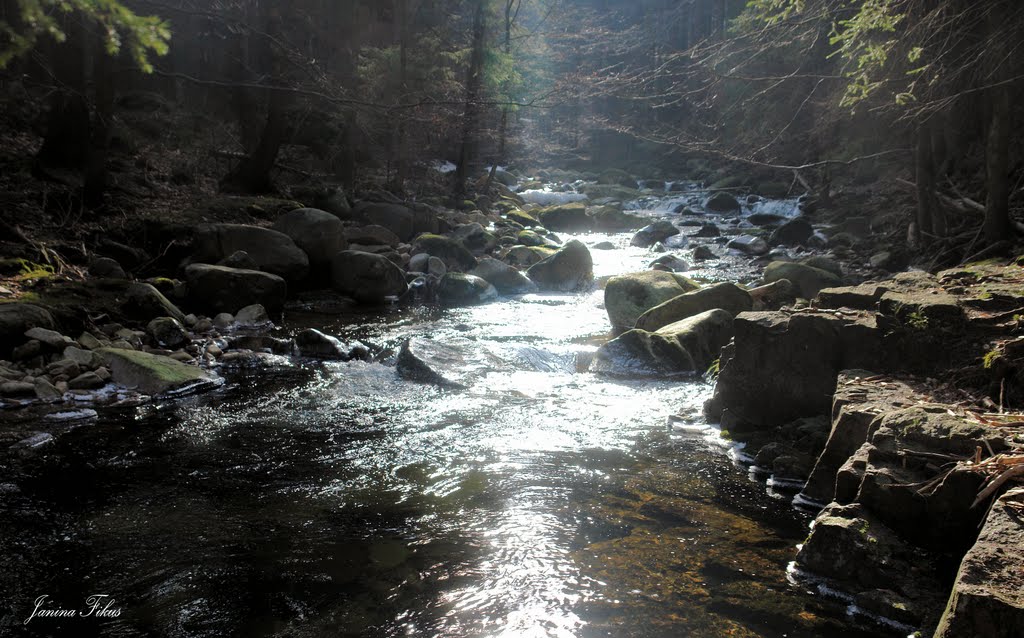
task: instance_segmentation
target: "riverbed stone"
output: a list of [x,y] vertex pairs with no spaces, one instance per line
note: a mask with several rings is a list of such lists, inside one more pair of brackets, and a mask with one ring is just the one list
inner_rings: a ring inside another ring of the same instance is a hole
[[45,309],[35,305],[22,303],[2,303],[0,307],[0,344],[5,354],[12,348],[24,342],[24,333],[34,327],[52,328],[55,324],[52,315]]
[[318,269],[328,265],[334,255],[348,247],[348,242],[343,224],[338,217],[328,212],[313,208],[299,208],[278,217],[272,228],[290,238],[301,250],[305,252],[312,267]]
[[33,383],[35,393],[37,398],[45,402],[52,402],[61,400],[64,393],[57,389],[51,382],[41,378],[37,378]]
[[91,370],[103,365],[103,361],[101,357],[94,352],[89,350],[85,350],[74,346],[70,346],[64,349],[63,354],[63,358],[76,362],[80,367]]
[[727,248],[738,251],[742,253],[754,256],[764,255],[769,252],[770,248],[768,244],[763,238],[750,235],[740,235],[730,240],[726,245]]
[[341,251],[334,257],[331,264],[332,284],[336,290],[364,303],[379,303],[390,297],[398,297],[405,293],[408,288],[403,270],[385,257],[369,253],[354,251]]
[[273,324],[267,311],[263,305],[259,304],[251,304],[238,310],[234,317],[234,323],[237,327],[245,329],[266,329],[272,327]]
[[650,331],[655,331],[670,324],[713,309],[724,309],[734,316],[740,313],[752,310],[753,301],[748,292],[730,282],[723,282],[681,294],[644,312],[635,322],[635,328]]
[[175,319],[170,317],[160,317],[154,319],[147,324],[146,331],[154,340],[159,346],[167,348],[176,348],[190,341],[190,336],[181,323]]
[[881,298],[889,289],[885,284],[866,283],[856,286],[825,288],[819,291],[815,300],[815,305],[820,308],[829,308],[833,309],[846,308],[868,310],[874,310]]
[[68,381],[68,387],[72,390],[90,390],[102,388],[106,384],[104,380],[99,377],[95,372],[85,372],[73,378]]
[[193,261],[197,263],[214,263],[239,250],[247,252],[263,271],[279,276],[286,281],[296,283],[306,278],[309,272],[309,259],[305,252],[287,235],[272,229],[240,224],[211,224],[200,227],[195,237]]
[[456,389],[468,388],[475,381],[489,371],[502,367],[501,361],[481,348],[480,343],[466,339],[437,340],[419,337],[415,337],[406,341],[401,347],[396,364],[398,374],[404,379]]
[[265,272],[230,268],[205,264],[192,264],[186,268],[185,273],[190,299],[204,310],[214,313],[228,312],[233,313],[246,306],[256,303],[261,304],[271,312],[279,312],[283,308],[288,289],[286,281],[277,275]]
[[680,230],[675,225],[670,222],[662,220],[651,224],[643,228],[636,233],[631,240],[631,246],[645,248],[650,247],[671,237],[680,234]]
[[121,265],[115,260],[108,257],[100,257],[93,260],[89,266],[89,274],[95,277],[101,278],[118,279],[126,279],[127,275]]
[[590,252],[583,243],[577,240],[572,240],[554,254],[530,267],[526,274],[542,291],[571,292],[582,290],[589,287],[593,281],[593,262]]
[[27,339],[39,341],[45,349],[52,350],[62,350],[69,345],[73,344],[73,340],[66,336],[56,331],[40,327],[36,327],[28,330],[23,334]]
[[533,293],[538,290],[537,285],[517,269],[494,258],[486,257],[480,260],[476,268],[469,273],[485,280],[495,287],[499,293],[506,295],[513,295]]
[[301,356],[329,360],[337,360],[346,361],[350,359],[350,349],[337,338],[315,329],[307,329],[302,331],[295,336],[295,344]]
[[148,395],[159,395],[193,386],[199,386],[213,383],[213,378],[206,372],[195,366],[184,364],[165,356],[160,356],[137,351],[124,350],[112,348],[104,348],[97,351],[104,358],[111,374],[111,379],[118,385],[137,390]]
[[485,280],[477,276],[461,273],[448,273],[441,278],[437,288],[438,301],[444,306],[453,307],[475,305],[489,302],[498,298],[498,292],[495,287]]
[[12,360],[17,361],[26,361],[38,356],[43,352],[43,345],[39,340],[31,339],[13,349],[11,355]]
[[475,222],[469,224],[465,224],[457,228],[452,232],[451,237],[460,243],[475,256],[480,256],[489,253],[497,247],[497,239],[492,233],[488,231],[479,223]]
[[346,229],[346,236],[349,244],[371,245],[383,245],[391,247],[398,247],[402,242],[401,238],[390,230],[382,226],[374,224],[370,224],[364,226],[354,227]]
[[724,191],[720,191],[712,195],[704,201],[703,207],[707,210],[723,213],[737,211],[741,208],[737,199],[732,195]]
[[670,377],[703,374],[718,355],[719,349],[731,340],[733,315],[723,310],[715,309],[684,319],[651,332],[637,329],[629,330],[599,348],[590,366],[592,372],[624,377]]
[[699,285],[683,275],[658,271],[645,271],[616,276],[609,279],[605,287],[604,301],[610,322],[614,328],[625,329],[633,328],[640,316],[654,307],[690,291],[698,289]]
[[218,261],[216,265],[232,268],[251,270],[261,270],[259,265],[246,251],[240,250],[234,252]]
[[797,218],[785,222],[771,233],[769,244],[773,246],[795,246],[804,245],[814,233],[814,228],[808,221],[802,218]]
[[144,321],[148,321],[156,317],[169,316],[180,322],[184,320],[184,313],[162,293],[149,283],[136,282],[131,284],[125,292],[125,300],[122,305],[121,311],[129,317]]

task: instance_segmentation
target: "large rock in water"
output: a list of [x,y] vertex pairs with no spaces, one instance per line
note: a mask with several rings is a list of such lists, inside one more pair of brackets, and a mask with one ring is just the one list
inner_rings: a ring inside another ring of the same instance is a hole
[[1024,552],[1024,521],[1019,514],[1024,495],[1019,493],[1014,496],[1004,496],[994,504],[976,543],[963,559],[945,612],[935,634],[935,638],[956,638],[970,636],[993,638],[1013,638],[1024,636]]
[[290,237],[297,246],[306,253],[311,264],[318,266],[326,266],[336,253],[348,247],[344,226],[338,217],[328,212],[312,208],[302,208],[287,213],[276,220],[273,229]]
[[526,294],[538,291],[537,285],[517,269],[496,259],[488,258],[481,259],[477,267],[469,273],[481,278],[492,284],[501,294],[509,295]]
[[649,247],[670,237],[680,234],[680,230],[670,222],[662,220],[649,225],[637,232],[631,240],[631,245],[635,247]]
[[584,204],[580,202],[552,206],[539,211],[536,215],[546,229],[563,232],[584,232],[592,230],[595,224],[594,219],[588,215]]
[[389,297],[399,297],[407,291],[406,275],[401,268],[383,256],[359,251],[341,251],[333,258],[331,264],[331,275],[333,288],[359,301],[373,303],[382,301]]
[[128,286],[121,309],[126,316],[140,320],[147,320],[161,316],[169,316],[180,322],[184,321],[185,314],[172,302],[151,284],[136,282]]
[[834,274],[808,265],[791,262],[779,262],[770,263],[765,270],[763,277],[764,283],[771,283],[782,279],[786,279],[797,285],[800,292],[800,296],[806,299],[813,299],[822,289],[837,287],[842,284],[841,279]]
[[628,331],[599,348],[591,365],[591,372],[628,377],[670,377],[684,375],[703,374],[718,355],[719,351],[732,337],[733,315],[726,311],[714,309],[666,326],[654,332],[635,329]]
[[593,262],[589,251],[584,244],[577,240],[572,240],[553,255],[531,266],[527,272],[527,276],[538,285],[541,290],[564,292],[571,292],[581,290],[590,286],[593,280]]
[[442,342],[415,336],[404,343],[397,358],[396,368],[400,376],[409,380],[434,384],[450,388],[468,388],[476,379],[501,366],[502,362],[489,353],[483,350],[478,342],[465,339],[453,339]]
[[96,351],[105,361],[114,383],[150,395],[157,395],[215,384],[215,379],[198,367],[184,364],[168,357],[155,355],[139,351],[110,348],[103,348]]
[[289,282],[298,282],[304,279],[309,271],[309,259],[305,252],[297,246],[290,237],[278,231],[266,228],[237,224],[211,224],[200,228],[195,237],[193,261],[199,263],[215,263],[239,251],[245,251],[259,266],[260,270],[279,276]]
[[451,307],[476,305],[495,300],[498,296],[497,289],[485,280],[477,276],[460,273],[453,273],[449,272],[442,277],[437,288],[437,294],[438,300],[442,305]]
[[704,203],[704,208],[711,211],[718,212],[726,212],[737,211],[741,208],[737,199],[727,192],[721,191],[710,196]]
[[283,278],[266,272],[231,268],[206,264],[192,264],[186,268],[185,275],[190,299],[206,311],[216,314],[221,312],[234,313],[244,307],[254,304],[262,304],[269,312],[277,313],[283,308],[287,293],[287,284]]
[[696,283],[682,275],[660,271],[646,271],[622,275],[610,278],[605,287],[605,307],[613,328],[626,329],[633,328],[638,318],[650,309],[685,293],[695,290],[699,287]]
[[54,319],[48,311],[38,306],[22,303],[5,303],[0,305],[0,351],[6,356],[11,349],[25,342],[24,333],[31,328],[40,327],[51,329],[55,326]]
[[635,328],[650,331],[655,331],[665,326],[712,309],[724,309],[734,316],[753,309],[753,300],[748,292],[732,283],[723,282],[683,294],[652,308],[641,315],[635,322]]

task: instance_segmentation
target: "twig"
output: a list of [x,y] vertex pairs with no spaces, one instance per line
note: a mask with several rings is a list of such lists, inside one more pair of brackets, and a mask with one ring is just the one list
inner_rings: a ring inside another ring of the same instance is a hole
[[1019,476],[1024,476],[1024,464],[1014,466],[1006,470],[995,479],[983,490],[978,495],[971,507],[972,509],[998,491],[1005,483]]

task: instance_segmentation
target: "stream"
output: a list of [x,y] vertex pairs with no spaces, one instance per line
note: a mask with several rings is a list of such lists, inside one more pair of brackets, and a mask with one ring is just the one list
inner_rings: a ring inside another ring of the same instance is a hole
[[[0,591],[0,635],[86,636],[688,636],[872,636],[878,633],[853,626],[842,605],[787,582],[786,569],[812,518],[733,460],[730,444],[704,422],[699,409],[712,390],[702,378],[684,382],[614,380],[576,371],[576,355],[592,351],[609,336],[602,291],[579,294],[535,294],[462,309],[399,308],[353,317],[290,313],[280,331],[287,334],[312,326],[345,339],[360,338],[393,354],[409,336],[473,340],[494,364],[482,367],[469,390],[448,390],[401,380],[387,355],[376,362],[332,363],[282,359],[270,367],[229,371],[226,385],[210,393],[122,408],[100,408],[95,417],[63,427],[48,445],[6,450],[0,472]],[[629,246],[630,233],[574,236],[590,246],[608,240],[614,250],[593,250],[596,279],[645,268],[658,254]],[[38,596],[75,609],[97,593],[109,596],[117,617],[37,618],[26,624]],[[686,274],[705,281],[757,279],[746,258],[736,255]],[[643,200],[639,214],[666,218],[680,202],[699,201],[700,192]],[[759,208],[792,212],[794,202],[761,202]],[[42,420],[44,415],[24,410],[0,420]]]

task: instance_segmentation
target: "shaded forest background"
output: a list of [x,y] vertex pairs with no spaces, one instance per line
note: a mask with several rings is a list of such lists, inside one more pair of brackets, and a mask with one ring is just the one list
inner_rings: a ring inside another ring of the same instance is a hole
[[[373,193],[407,199],[431,199],[454,206],[487,190],[499,164],[527,174],[543,167],[595,172],[614,166],[642,179],[690,179],[721,188],[785,184],[774,196],[812,192],[823,204],[887,215],[883,230],[912,254],[946,262],[1008,245],[1018,228],[1014,212],[1022,206],[1020,123],[1024,5],[1014,0],[369,0],[220,1],[0,0],[0,164],[4,239],[38,248],[45,237],[66,240],[141,216],[167,217],[221,193],[271,194],[307,202]],[[454,171],[435,171],[438,162],[450,162]]]

